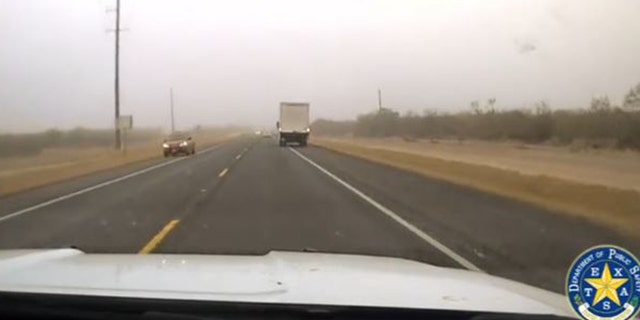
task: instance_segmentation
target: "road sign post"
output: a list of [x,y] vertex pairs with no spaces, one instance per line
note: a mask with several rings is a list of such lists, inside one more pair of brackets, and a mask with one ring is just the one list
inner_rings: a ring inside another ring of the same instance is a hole
[[131,115],[120,115],[116,120],[116,128],[118,129],[120,136],[120,148],[123,154],[126,154],[126,131],[132,129],[133,125],[133,119]]

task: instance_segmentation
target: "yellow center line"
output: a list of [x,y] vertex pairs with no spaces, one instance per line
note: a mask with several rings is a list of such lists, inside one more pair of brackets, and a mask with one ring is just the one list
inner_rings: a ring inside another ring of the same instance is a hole
[[221,172],[220,172],[218,176],[221,177],[222,177],[228,172],[228,168],[223,169]]
[[180,221],[176,219],[172,220],[158,233],[139,251],[139,254],[147,254],[153,251],[159,244],[168,234]]

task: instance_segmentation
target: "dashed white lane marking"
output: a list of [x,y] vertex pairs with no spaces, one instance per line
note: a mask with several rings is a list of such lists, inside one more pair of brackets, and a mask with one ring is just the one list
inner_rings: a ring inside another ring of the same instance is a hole
[[[105,187],[110,185],[160,168],[188,159],[190,157],[182,157],[166,162],[160,163],[156,165],[142,169],[138,171],[107,181],[67,194],[41,203],[33,206],[22,209],[0,217],[0,222],[16,217],[25,213],[33,211],[59,202],[78,196],[91,191]],[[213,151],[221,145],[217,145],[199,152],[201,154]]]
[[384,206],[351,185],[344,181],[291,147],[288,147],[292,152],[349,190],[395,221],[417,236],[437,249],[464,267],[473,271],[484,272],[484,271],[472,263],[449,248],[410,223],[388,208]]

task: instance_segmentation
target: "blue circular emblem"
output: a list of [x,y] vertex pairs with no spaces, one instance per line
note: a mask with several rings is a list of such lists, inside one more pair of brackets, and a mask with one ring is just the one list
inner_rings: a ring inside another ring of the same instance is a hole
[[604,245],[591,248],[580,255],[574,262],[568,272],[566,284],[566,292],[572,308],[584,319],[590,320],[599,319],[630,319],[638,313],[640,300],[640,263],[631,253],[620,247],[609,245]]

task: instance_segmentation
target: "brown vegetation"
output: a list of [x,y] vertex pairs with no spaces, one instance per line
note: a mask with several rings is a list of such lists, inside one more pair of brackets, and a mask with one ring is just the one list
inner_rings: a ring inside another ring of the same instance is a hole
[[432,139],[435,143],[439,139],[475,139],[495,141],[500,140],[516,140],[528,143],[544,143],[556,145],[567,145],[574,144],[592,148],[640,149],[640,84],[626,95],[622,106],[612,105],[607,97],[594,98],[588,109],[552,110],[546,102],[539,102],[533,109],[499,110],[495,107],[496,99],[489,99],[483,107],[478,101],[471,102],[471,110],[452,114],[426,110],[422,115],[411,112],[402,115],[391,109],[383,108],[371,113],[360,115],[356,121],[336,121],[320,119],[313,122],[312,131],[317,134],[342,136],[347,135],[362,137],[402,137],[407,140],[419,138]]
[[[0,157],[0,195],[5,195],[96,172],[144,161],[161,158],[163,156],[161,147],[162,135],[158,130],[159,135],[145,142],[138,142],[129,146],[125,155],[112,148],[112,139],[107,146],[97,147],[88,142],[86,147],[78,146],[49,147],[39,150],[36,155],[26,155],[7,157]],[[200,150],[231,138],[234,134],[232,130],[208,130],[193,135]],[[100,139],[94,140],[86,139],[91,142],[100,144]]]
[[430,140],[426,139],[384,138],[348,138],[326,137],[321,141],[332,141],[344,143],[351,143],[371,148],[395,151],[428,157],[486,166],[506,170],[514,171],[526,175],[545,175],[584,184],[599,185],[620,189],[640,191],[640,152],[631,150],[599,149],[584,149],[578,152],[569,146],[554,146],[534,144],[528,144],[516,141],[493,142],[478,140],[469,140],[461,141],[448,139]]
[[411,153],[379,148],[374,148],[360,144],[319,139],[315,138],[312,143],[341,153],[393,166],[406,170],[443,180],[531,203],[548,208],[554,211],[576,215],[613,228],[627,235],[638,237],[637,228],[640,224],[640,192],[633,190],[625,190],[599,185],[591,185],[544,175],[528,175],[512,170],[507,170],[490,166],[448,160]]

